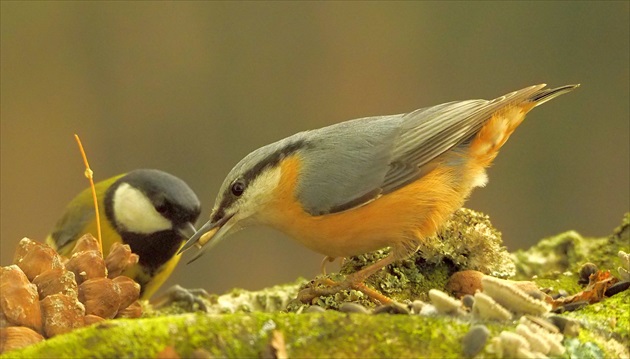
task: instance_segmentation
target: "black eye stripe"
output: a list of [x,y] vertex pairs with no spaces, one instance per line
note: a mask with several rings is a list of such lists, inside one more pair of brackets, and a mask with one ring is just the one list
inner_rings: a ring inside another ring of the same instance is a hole
[[240,177],[248,182],[252,182],[255,178],[267,168],[277,165],[280,162],[285,158],[291,155],[301,149],[308,146],[307,142],[300,140],[295,142],[288,145],[282,149],[276,152],[271,154],[262,160],[247,171]]
[[302,139],[288,144],[282,149],[267,156],[242,174],[240,178],[235,181],[229,186],[226,188],[221,196],[221,201],[218,206],[215,213],[212,217],[213,221],[220,220],[225,214],[227,209],[231,207],[237,200],[240,195],[236,195],[233,191],[233,187],[239,180],[244,186],[243,191],[245,190],[248,184],[255,180],[256,177],[267,168],[278,164],[281,160],[303,148],[310,145]]

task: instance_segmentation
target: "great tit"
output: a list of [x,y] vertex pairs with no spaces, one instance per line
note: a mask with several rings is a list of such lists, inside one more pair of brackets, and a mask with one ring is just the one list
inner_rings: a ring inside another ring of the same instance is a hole
[[[200,214],[200,203],[197,196],[183,180],[165,172],[152,169],[139,169],[100,182],[95,185],[100,215],[104,257],[108,254],[112,243],[119,242],[129,245],[133,253],[139,255],[139,262],[122,273],[141,285],[141,298],[147,299],[158,290],[174,269],[181,256],[176,255],[186,239],[193,235],[195,231],[194,223]],[[75,197],[68,205],[63,215],[47,238],[47,243],[63,255],[69,255],[78,239],[87,232],[96,236],[96,219],[91,190],[88,188]]]

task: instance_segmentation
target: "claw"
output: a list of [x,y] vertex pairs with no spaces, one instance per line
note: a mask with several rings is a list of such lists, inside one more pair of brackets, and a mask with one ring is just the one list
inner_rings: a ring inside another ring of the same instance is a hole
[[333,263],[331,262],[333,262],[337,259],[334,257],[325,256],[322,261],[321,264],[321,272],[323,276],[326,276],[326,266],[327,262]]
[[297,295],[297,299],[306,304],[312,304],[315,299],[321,296],[332,295],[340,291],[353,289],[361,292],[371,299],[379,302],[382,304],[387,304],[392,302],[392,299],[368,287],[363,283],[355,281],[351,275],[341,282],[335,282],[327,278],[321,278],[314,281],[312,287],[301,290]]
[[[312,287],[303,290],[298,293],[298,299],[304,303],[312,303],[315,298],[322,296],[334,294],[342,290],[348,290],[353,289],[361,292],[373,300],[380,302],[382,304],[392,303],[392,299],[364,285],[363,281],[379,270],[395,261],[396,257],[393,253],[386,257],[352,274],[348,275],[344,281],[340,282],[335,282],[325,277],[314,281]],[[326,260],[331,261],[329,257],[325,257],[322,263],[322,270],[324,270]]]

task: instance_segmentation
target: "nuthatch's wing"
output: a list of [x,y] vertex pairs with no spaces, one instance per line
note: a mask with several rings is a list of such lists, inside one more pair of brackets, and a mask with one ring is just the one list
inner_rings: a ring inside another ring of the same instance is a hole
[[505,95],[494,100],[473,100],[453,102],[416,110],[407,114],[364,118],[298,134],[286,140],[306,140],[309,154],[301,156],[303,163],[297,195],[305,209],[314,216],[342,211],[362,205],[418,179],[431,170],[425,167],[435,158],[477,133],[494,112],[506,106],[518,104],[528,100],[546,85],[536,85]]
[[483,100],[471,100],[454,102],[417,110],[404,115],[403,130],[392,151],[391,169],[386,175],[382,186],[385,194],[416,180],[426,173],[422,168],[438,156],[466,140],[478,132],[485,123],[495,112],[507,106],[519,104],[528,100],[546,85],[536,85],[504,95],[491,101]]

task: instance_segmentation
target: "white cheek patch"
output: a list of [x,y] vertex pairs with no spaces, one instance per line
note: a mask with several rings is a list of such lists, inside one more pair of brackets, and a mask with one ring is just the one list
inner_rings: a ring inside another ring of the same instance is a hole
[[243,220],[253,215],[260,211],[264,210],[264,206],[271,200],[275,190],[280,181],[281,175],[281,170],[279,166],[276,166],[263,172],[250,184],[244,193],[242,198],[239,199],[239,215]]
[[117,224],[125,230],[131,232],[139,234],[148,234],[164,230],[168,230],[172,228],[171,222],[158,213],[149,199],[140,191],[126,183],[122,183],[116,190],[113,197],[113,208]]

